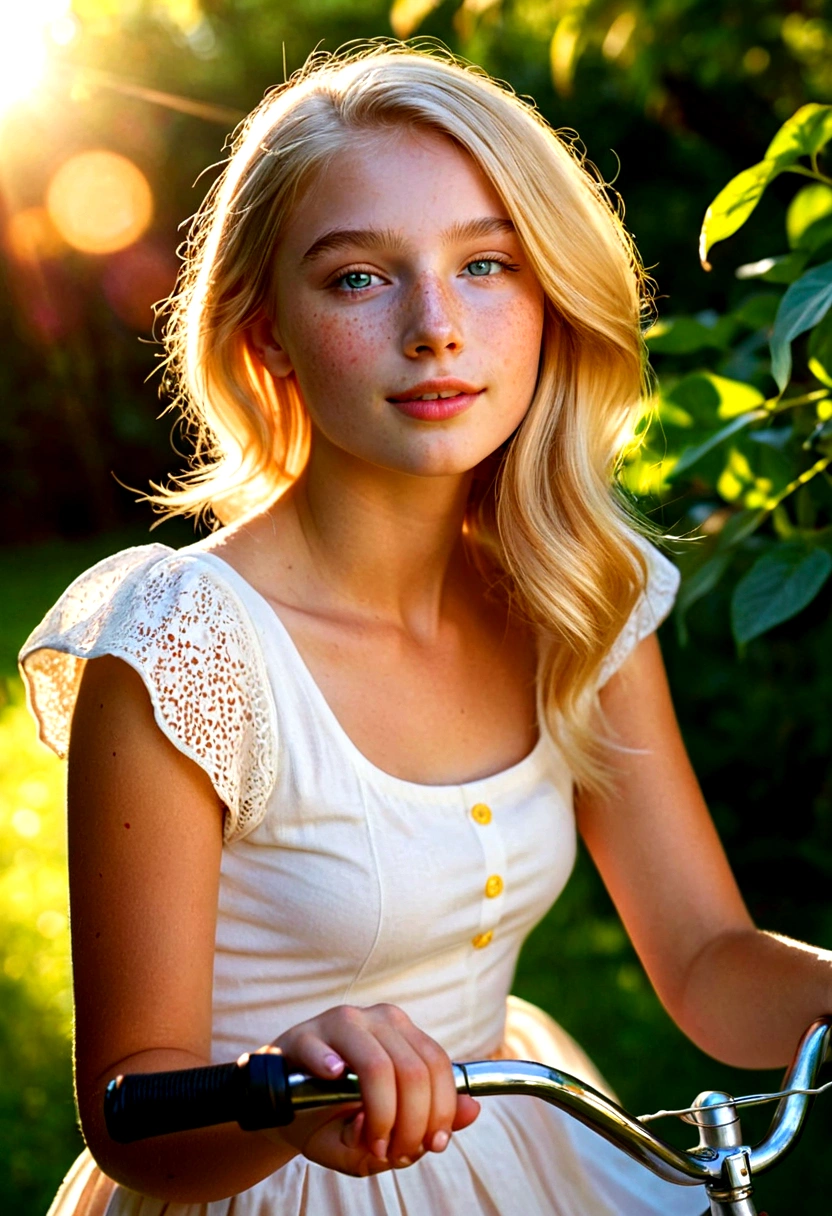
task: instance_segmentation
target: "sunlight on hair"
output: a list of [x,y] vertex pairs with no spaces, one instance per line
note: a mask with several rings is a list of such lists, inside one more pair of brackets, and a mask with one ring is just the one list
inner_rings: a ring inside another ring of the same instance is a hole
[[48,55],[48,40],[64,45],[70,40],[74,31],[74,20],[71,15],[71,0],[27,0],[19,4],[6,3],[0,22],[0,114],[17,103],[31,96],[41,83],[46,71]]
[[83,252],[99,254],[111,253],[125,248],[137,241],[150,224],[153,212],[153,197],[149,183],[139,168],[125,157],[105,150],[97,150],[77,154],[64,163],[52,178],[47,193],[47,208],[54,225],[68,244]]
[[598,724],[596,684],[608,656],[646,585],[649,552],[638,535],[658,532],[646,521],[636,519],[612,478],[623,436],[631,436],[649,390],[641,328],[649,307],[650,286],[617,204],[568,133],[555,133],[536,109],[505,86],[439,48],[378,40],[350,46],[334,56],[319,52],[284,87],[271,91],[235,134],[226,167],[193,222],[184,248],[184,268],[166,313],[166,385],[195,442],[191,469],[145,498],[162,512],[191,515],[207,512],[221,524],[237,522],[250,512],[266,509],[305,467],[310,419],[294,378],[274,379],[252,355],[249,331],[275,294],[274,252],[304,191],[333,153],[355,139],[398,124],[409,131],[420,126],[452,138],[494,186],[515,226],[547,301],[538,383],[523,423],[468,501],[466,538],[491,578],[541,631],[541,709],[583,788],[609,788],[611,749]]

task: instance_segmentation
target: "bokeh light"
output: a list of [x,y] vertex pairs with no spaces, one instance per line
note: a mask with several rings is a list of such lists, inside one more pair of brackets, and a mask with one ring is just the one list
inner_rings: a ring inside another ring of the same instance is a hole
[[19,3],[12,2],[4,2],[0,26],[0,114],[33,93],[44,77],[48,57],[47,38],[51,35],[54,42],[64,45],[72,39],[76,25],[71,13],[71,0],[23,0]]
[[125,248],[137,241],[149,226],[153,213],[153,197],[149,183],[139,168],[126,157],[104,150],[94,150],[74,155],[58,169],[49,185],[46,202],[48,213],[57,230],[68,244],[83,252],[98,254],[111,253]]
[[57,256],[66,248],[66,244],[53,223],[46,209],[40,206],[26,208],[11,215],[7,223],[4,236],[4,244],[15,261],[22,263],[39,263],[47,259]]
[[142,241],[112,256],[105,267],[101,279],[103,293],[113,311],[128,328],[140,332],[150,332],[154,318],[154,306],[168,296],[174,286],[177,270],[177,262],[171,250],[161,244]]

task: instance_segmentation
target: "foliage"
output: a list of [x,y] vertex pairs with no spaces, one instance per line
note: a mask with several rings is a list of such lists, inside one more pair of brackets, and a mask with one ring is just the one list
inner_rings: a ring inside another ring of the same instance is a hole
[[76,1126],[71,1077],[71,1008],[64,803],[64,765],[39,741],[15,670],[17,653],[30,630],[68,583],[84,568],[114,550],[147,538],[128,533],[71,546],[55,542],[33,549],[0,550],[0,583],[4,591],[4,610],[0,620],[0,1144],[0,1209],[21,1216],[43,1216],[65,1171],[83,1145]]
[[685,489],[687,543],[679,546],[684,582],[676,613],[680,636],[685,637],[687,612],[698,599],[711,594],[723,576],[736,578],[730,613],[734,636],[741,646],[801,612],[821,593],[832,570],[832,350],[829,340],[832,312],[832,181],[819,166],[832,138],[832,106],[805,105],[779,129],[761,162],[733,177],[706,211],[700,245],[703,265],[713,244],[732,235],[748,220],[767,187],[779,174],[790,173],[813,179],[792,198],[785,216],[785,238],[791,250],[737,269],[739,281],[762,281],[768,289],[744,296],[726,313],[659,320],[646,336],[659,370],[660,392],[640,448],[634,451],[620,474],[627,489],[661,502]]
[[15,683],[10,703],[0,710],[0,993],[0,1138],[4,1147],[0,1160],[0,1207],[9,1212],[43,1213],[62,1175],[82,1143],[75,1128],[70,1075],[69,1038],[71,1015],[63,812],[63,773],[60,763],[35,740],[30,719],[23,704],[19,684]]
[[[222,160],[224,139],[240,117],[318,44],[330,50],[349,39],[408,32],[436,36],[534,99],[555,127],[579,131],[597,168],[620,189],[642,254],[677,314],[732,306],[732,282],[717,258],[713,282],[692,272],[694,231],[708,198],[747,161],[747,149],[800,106],[829,100],[832,28],[820,0],[762,0],[750,6],[734,0],[435,0],[288,0],[280,6],[253,0],[73,0],[75,37],[54,50],[52,72],[30,104],[0,117],[0,149],[4,164],[0,213],[40,207],[53,174],[73,152],[101,146],[125,154],[144,172],[152,188],[156,211],[151,229],[132,250],[90,257],[63,248],[46,233],[35,260],[14,256],[7,241],[0,242],[0,323],[6,338],[0,369],[0,518],[9,538],[88,535],[144,519],[118,482],[141,489],[178,468],[169,446],[170,426],[155,422],[157,348],[150,343],[151,305],[173,287],[181,223],[195,210]],[[777,210],[763,202],[755,216],[756,231],[773,236]],[[128,310],[122,297],[129,287],[136,295]],[[751,261],[739,232],[740,260]],[[772,185],[776,199],[783,174]]]

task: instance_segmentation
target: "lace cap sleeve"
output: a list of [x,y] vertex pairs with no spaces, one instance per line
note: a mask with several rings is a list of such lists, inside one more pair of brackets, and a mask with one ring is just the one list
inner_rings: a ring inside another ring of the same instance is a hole
[[198,555],[177,553],[160,544],[130,549],[102,561],[75,580],[30,637],[20,653],[20,664],[42,740],[63,758],[67,754],[72,714],[85,660],[107,654],[121,658],[139,673],[149,692],[157,724],[171,742],[206,772],[226,808],[224,835],[226,842],[249,833],[263,818],[276,775],[276,718],[271,689],[252,624],[233,590]]
[[640,641],[656,630],[669,614],[674,604],[680,581],[680,575],[676,566],[656,548],[641,536],[634,534],[634,539],[647,560],[648,575],[645,590],[639,598],[628,620],[602,664],[598,687],[602,686],[621,666]]

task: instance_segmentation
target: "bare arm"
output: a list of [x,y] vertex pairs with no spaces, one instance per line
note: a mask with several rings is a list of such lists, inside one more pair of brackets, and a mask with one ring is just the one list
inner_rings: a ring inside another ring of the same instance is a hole
[[156,727],[147,691],[136,673],[118,659],[101,658],[87,665],[72,725],[68,793],[70,896],[76,1026],[75,1055],[77,1097],[83,1130],[93,1155],[108,1175],[134,1190],[168,1199],[195,1201],[223,1198],[251,1186],[294,1155],[294,1150],[228,1124],[218,1129],[168,1136],[129,1146],[114,1145],[103,1126],[102,1101],[107,1081],[120,1073],[185,1068],[210,1063],[212,976],[222,830],[222,808],[205,772],[179,752]]
[[602,707],[619,743],[638,752],[617,756],[614,796],[581,798],[578,810],[579,828],[661,1000],[684,1032],[707,1052],[736,1066],[773,1067],[787,1063],[804,1028],[817,1016],[832,1010],[832,955],[756,929],[738,891],[685,750],[676,721],[657,640],[654,635],[644,640],[602,691]]

